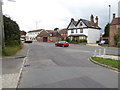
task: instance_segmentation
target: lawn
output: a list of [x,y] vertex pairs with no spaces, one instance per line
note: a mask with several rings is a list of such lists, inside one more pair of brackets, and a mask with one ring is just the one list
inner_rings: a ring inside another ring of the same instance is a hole
[[6,46],[3,50],[3,56],[12,56],[16,54],[17,52],[18,51],[23,47],[20,45],[17,46]]
[[102,64],[103,64],[116,68],[120,69],[120,60],[115,60],[108,58],[95,57],[91,57],[93,60]]

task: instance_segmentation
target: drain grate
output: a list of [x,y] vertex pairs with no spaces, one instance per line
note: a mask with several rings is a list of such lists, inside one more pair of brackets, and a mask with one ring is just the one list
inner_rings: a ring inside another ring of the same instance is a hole
[[24,65],[24,67],[29,67],[30,65],[31,64],[28,64]]

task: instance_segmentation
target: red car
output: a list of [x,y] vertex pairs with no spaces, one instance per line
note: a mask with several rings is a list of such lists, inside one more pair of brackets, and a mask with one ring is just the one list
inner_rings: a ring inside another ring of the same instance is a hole
[[30,40],[26,40],[25,43],[32,43],[32,41]]
[[55,45],[57,46],[68,47],[69,45],[69,43],[65,41],[58,41],[60,42],[56,42]]

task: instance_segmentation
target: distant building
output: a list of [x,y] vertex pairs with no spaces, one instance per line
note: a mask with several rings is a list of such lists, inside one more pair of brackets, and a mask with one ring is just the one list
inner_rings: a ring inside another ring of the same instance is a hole
[[43,29],[39,29],[41,30],[35,30],[29,31],[26,35],[26,40],[29,40],[36,41],[36,36],[40,34],[41,31],[42,33]]
[[37,37],[37,41],[42,42],[55,42],[60,41],[63,37],[60,35],[61,34],[57,32],[59,31],[48,30],[44,30],[38,35],[37,35],[36,39]]
[[[109,39],[109,43],[112,47],[115,43],[114,38],[115,34],[118,34],[117,30],[118,30],[119,27],[120,29],[120,17],[115,17],[115,14],[113,14],[113,18],[111,23],[110,26],[110,32],[109,37],[110,41]],[[120,33],[119,34],[120,36]]]
[[95,43],[100,40],[100,35],[101,29],[98,24],[98,17],[96,16],[95,20],[96,20],[94,23],[94,17],[95,16],[91,15],[90,20],[91,21],[83,19],[78,19],[80,20],[76,21],[72,18],[67,28],[68,30],[68,36],[72,42],[73,41],[74,41],[82,39],[86,39],[87,41],[87,43]]
[[28,34],[24,31],[21,31],[20,33],[21,37],[20,38],[21,40],[25,40],[26,38],[26,34]]
[[68,38],[68,32],[66,31],[68,31],[65,27],[65,29],[58,30],[58,34],[59,32],[63,38],[66,39],[67,36]]

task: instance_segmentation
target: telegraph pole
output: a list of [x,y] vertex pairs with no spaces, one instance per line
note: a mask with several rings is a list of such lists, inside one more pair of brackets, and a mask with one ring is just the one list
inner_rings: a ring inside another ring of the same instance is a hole
[[2,0],[0,0],[0,46],[2,46],[2,48],[5,46],[4,41],[4,33],[3,20],[2,7]]

